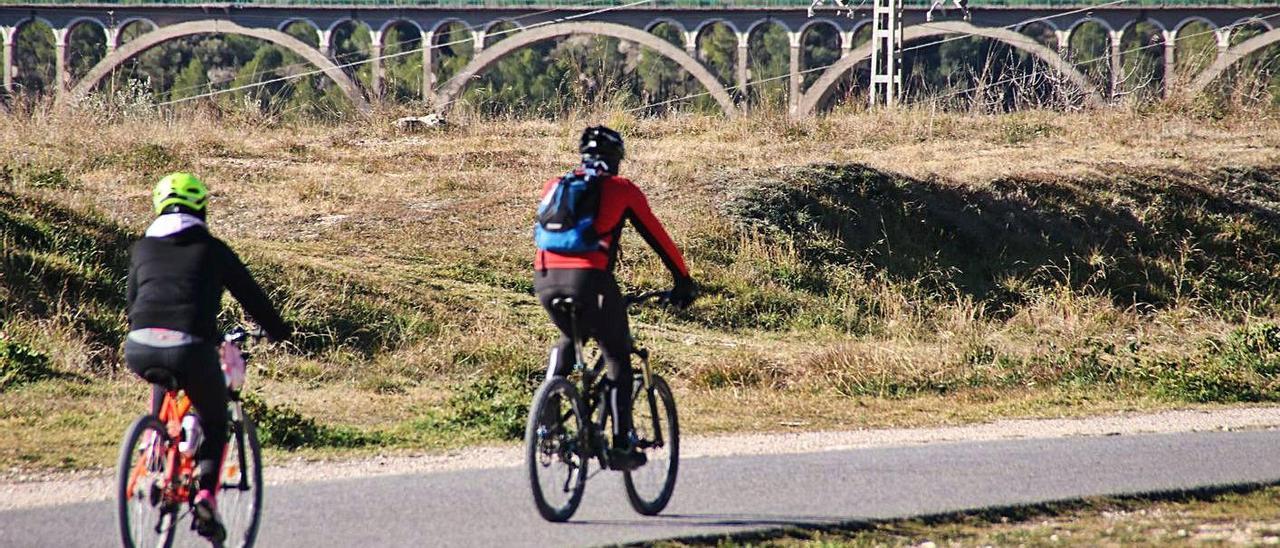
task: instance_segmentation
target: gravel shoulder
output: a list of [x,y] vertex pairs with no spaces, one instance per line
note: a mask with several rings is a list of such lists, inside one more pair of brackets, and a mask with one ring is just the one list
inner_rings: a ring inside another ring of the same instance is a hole
[[[953,427],[699,436],[685,437],[682,449],[684,459],[731,456],[806,453],[855,449],[1006,440],[1192,432],[1254,430],[1280,428],[1280,407],[1253,407],[1213,410],[1173,411],[1150,414],[1129,414],[1076,419],[1019,419]],[[517,444],[499,446],[475,447],[442,454],[387,456],[348,461],[292,462],[265,469],[268,486],[405,474],[427,474],[446,471],[513,467],[521,464],[522,450]],[[0,481],[0,511],[60,505],[110,499],[112,492],[111,470],[97,470]]]

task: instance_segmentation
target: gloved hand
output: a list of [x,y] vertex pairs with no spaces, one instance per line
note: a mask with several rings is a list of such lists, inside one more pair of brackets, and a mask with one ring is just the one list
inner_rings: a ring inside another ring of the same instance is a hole
[[676,280],[675,285],[670,294],[669,300],[670,304],[680,309],[688,308],[696,299],[698,294],[698,285],[690,278],[681,278]]

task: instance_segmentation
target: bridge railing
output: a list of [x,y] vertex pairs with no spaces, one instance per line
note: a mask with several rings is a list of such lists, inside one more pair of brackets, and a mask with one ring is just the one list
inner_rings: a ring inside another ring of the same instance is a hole
[[[174,5],[317,6],[411,6],[467,8],[508,8],[517,7],[590,8],[627,4],[634,0],[604,0],[577,2],[561,2],[542,0],[232,0],[219,2],[206,0],[0,0],[0,8],[10,5],[112,5],[129,6]],[[809,0],[655,0],[641,7],[716,8],[764,8],[773,7],[806,8],[811,4]],[[1275,6],[1275,0],[1130,0],[1119,6],[1196,7],[1250,6]],[[993,6],[998,7],[1077,7],[1097,4],[1099,2],[1086,0],[973,0],[971,7]],[[931,0],[904,0],[905,4],[911,6],[929,6]]]

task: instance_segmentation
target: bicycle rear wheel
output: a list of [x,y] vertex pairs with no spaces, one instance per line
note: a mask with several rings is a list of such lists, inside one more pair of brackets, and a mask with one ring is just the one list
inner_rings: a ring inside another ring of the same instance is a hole
[[637,469],[624,472],[624,482],[629,501],[635,511],[643,515],[656,515],[666,507],[673,493],[679,467],[679,426],[674,398],[668,384],[660,377],[652,374],[652,382],[650,386],[635,390],[636,397],[632,407],[633,422],[638,439],[638,446],[646,454],[646,464]]
[[231,414],[232,420],[221,472],[221,486],[218,497],[220,513],[227,535],[224,545],[228,547],[249,548],[254,545],[260,522],[263,496],[263,486],[260,447],[253,420],[246,415],[238,402],[232,404]]
[[118,520],[123,547],[130,548],[141,546],[169,548],[172,544],[181,503],[166,499],[169,489],[172,442],[160,421],[152,415],[144,415],[135,420],[125,433],[118,462],[117,495]]
[[562,523],[571,517],[580,503],[585,487],[588,457],[585,427],[587,423],[577,389],[563,377],[554,377],[547,380],[535,394],[526,430],[526,460],[535,506],[545,520]]

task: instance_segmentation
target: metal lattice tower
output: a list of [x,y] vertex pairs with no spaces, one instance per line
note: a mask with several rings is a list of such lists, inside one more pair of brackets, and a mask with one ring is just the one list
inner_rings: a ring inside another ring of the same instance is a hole
[[902,53],[903,31],[902,16],[903,0],[874,0],[873,13],[870,105],[874,107],[878,104],[889,105],[895,104],[902,87]]

